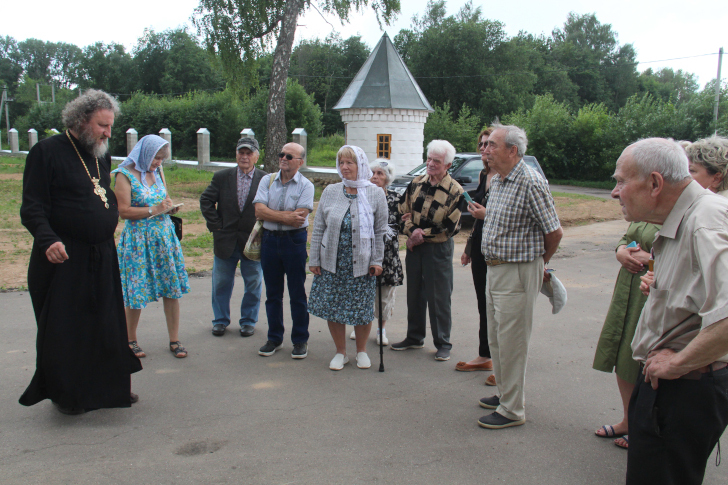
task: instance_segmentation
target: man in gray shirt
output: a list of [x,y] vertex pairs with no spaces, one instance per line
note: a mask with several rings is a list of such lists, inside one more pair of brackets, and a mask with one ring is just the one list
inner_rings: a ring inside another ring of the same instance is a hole
[[283,316],[283,306],[284,276],[287,280],[292,320],[291,339],[293,344],[292,359],[304,359],[307,355],[307,349],[309,317],[305,288],[307,251],[306,247],[307,239],[308,215],[313,209],[314,185],[298,172],[305,160],[305,149],[297,143],[287,143],[281,150],[279,157],[280,171],[264,176],[259,185],[254,201],[256,218],[263,220],[264,231],[261,252],[261,263],[266,289],[266,311],[269,329],[267,342],[259,351],[259,355],[269,356],[282,346],[284,333]]

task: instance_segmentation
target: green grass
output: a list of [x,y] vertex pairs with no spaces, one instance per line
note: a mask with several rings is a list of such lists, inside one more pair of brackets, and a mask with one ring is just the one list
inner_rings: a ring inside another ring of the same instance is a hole
[[0,180],[0,229],[22,229],[19,217],[19,212],[22,199],[22,180]]
[[549,184],[560,185],[566,185],[582,187],[604,189],[612,190],[616,184],[613,180],[607,181],[584,181],[564,179],[549,179]]
[[11,173],[23,173],[25,165],[25,156],[20,157],[16,156],[0,156],[0,173],[6,174]]
[[213,247],[213,240],[212,233],[206,233],[195,236],[184,236],[181,242],[184,254],[190,256],[200,256],[204,254],[201,250],[211,250]]
[[564,197],[573,199],[588,200],[597,200],[601,201],[608,200],[603,198],[582,194],[571,193],[561,192],[552,192],[552,197]]

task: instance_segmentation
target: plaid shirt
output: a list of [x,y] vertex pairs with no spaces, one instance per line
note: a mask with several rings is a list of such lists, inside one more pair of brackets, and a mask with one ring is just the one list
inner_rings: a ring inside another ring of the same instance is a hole
[[520,160],[503,181],[498,173],[492,179],[482,238],[482,251],[486,259],[498,259],[513,263],[529,262],[544,254],[544,235],[556,231],[560,225],[548,184],[540,175]]
[[412,180],[400,202],[399,209],[400,214],[411,213],[412,217],[403,224],[403,234],[410,236],[415,229],[419,228],[424,231],[425,242],[434,243],[443,243],[459,232],[462,209],[465,204],[462,187],[448,174],[436,185],[430,185],[429,176],[425,174]]

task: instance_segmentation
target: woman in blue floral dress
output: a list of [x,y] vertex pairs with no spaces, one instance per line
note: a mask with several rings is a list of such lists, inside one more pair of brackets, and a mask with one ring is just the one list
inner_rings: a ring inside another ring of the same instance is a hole
[[327,320],[336,349],[336,353],[329,366],[333,370],[341,370],[348,361],[346,354],[346,325],[353,325],[355,329],[358,368],[369,368],[371,363],[366,352],[366,345],[374,315],[375,277],[381,274],[384,254],[384,241],[389,213],[384,192],[369,180],[372,176],[366,156],[361,148],[347,145],[341,148],[337,156],[337,169],[342,179],[341,183],[329,185],[323,192],[315,215],[309,256],[310,270],[314,275],[309,301],[309,313]]
[[[140,140],[126,159],[113,173],[117,175],[115,189],[121,219],[127,220],[117,247],[118,252],[129,341],[129,345],[137,357],[145,357],[145,353],[138,345],[136,332],[142,309],[150,302],[156,301],[162,296],[170,343],[170,349],[177,358],[187,357],[187,352],[179,340],[179,298],[190,290],[180,243],[175,234],[173,225],[167,213],[161,214],[171,208],[173,204],[167,193],[163,179],[158,170],[162,162],[169,154],[168,142],[156,135],[147,135]],[[174,213],[179,209],[175,208],[168,213]]]

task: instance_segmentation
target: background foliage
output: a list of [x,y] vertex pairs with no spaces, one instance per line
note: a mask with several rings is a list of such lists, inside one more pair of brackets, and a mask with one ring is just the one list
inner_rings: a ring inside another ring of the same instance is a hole
[[[425,144],[434,138],[449,139],[459,151],[475,151],[478,131],[495,119],[525,127],[530,139],[528,153],[536,156],[551,179],[606,180],[612,173],[617,156],[626,145],[642,137],[661,136],[694,140],[714,133],[728,135],[728,85],[722,84],[718,125],[713,122],[714,79],[701,88],[692,73],[669,69],[637,71],[634,46],[619,43],[617,32],[591,14],[572,13],[549,35],[534,35],[524,31],[509,39],[501,22],[486,18],[481,8],[469,3],[448,17],[445,0],[429,0],[421,13],[392,39],[434,109],[425,126]],[[42,139],[51,128],[61,129],[60,112],[64,104],[86,88],[99,88],[116,95],[123,109],[115,125],[111,153],[125,155],[124,131],[131,126],[142,135],[167,127],[173,132],[173,150],[176,157],[196,157],[196,132],[201,126],[210,129],[212,157],[232,159],[231,148],[243,128],[252,128],[261,142],[266,138],[266,107],[272,62],[271,46],[260,45],[247,60],[255,66],[255,75],[235,76],[223,72],[221,55],[204,48],[199,39],[183,28],[160,32],[146,30],[130,53],[122,45],[97,43],[85,47],[30,39],[20,41],[0,35],[0,84],[8,85],[11,124],[20,131],[21,148],[27,146],[27,129],[35,128]],[[286,98],[286,130],[304,127],[308,133],[312,163],[328,163],[345,129],[338,112],[332,109],[371,52],[358,35],[345,39],[335,34],[321,40],[303,41],[293,48]],[[40,86],[41,105],[36,100],[36,84]],[[50,103],[53,82],[56,104]],[[5,136],[4,117],[0,123]]]

